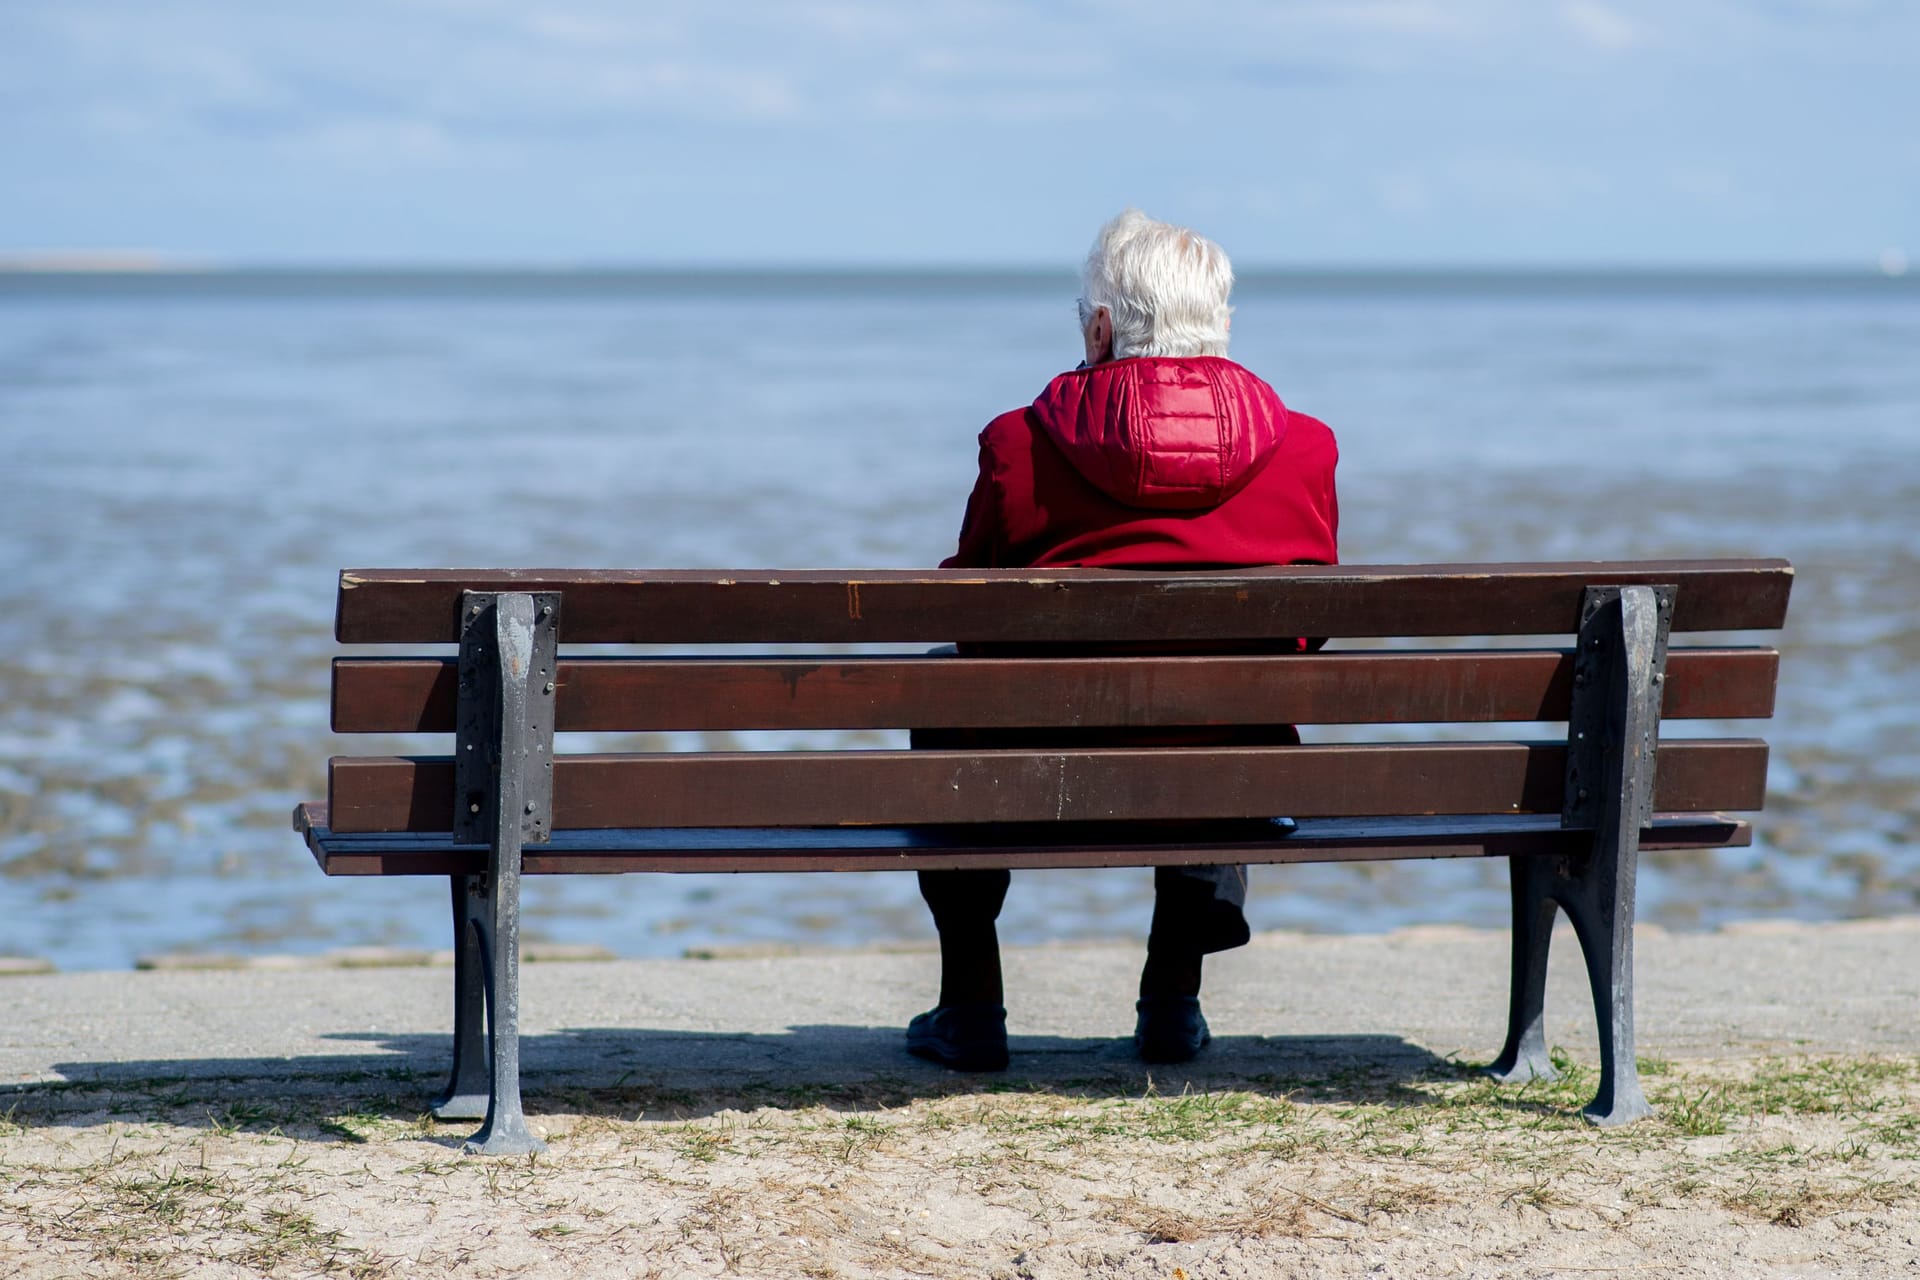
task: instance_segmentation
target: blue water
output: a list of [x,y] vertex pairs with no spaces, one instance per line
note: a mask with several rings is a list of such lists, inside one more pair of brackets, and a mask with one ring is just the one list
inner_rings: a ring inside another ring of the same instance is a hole
[[[931,564],[951,549],[973,470],[975,432],[1077,358],[1070,279],[993,277],[467,279],[0,280],[0,920],[0,951],[45,956],[66,968],[115,967],[165,951],[304,952],[365,943],[445,946],[440,884],[325,880],[286,826],[291,805],[322,793],[326,755],[367,747],[330,738],[325,710],[334,575],[348,565],[905,566]],[[1813,918],[1910,912],[1920,906],[1920,305],[1910,282],[1768,278],[1329,277],[1250,281],[1236,296],[1234,354],[1340,435],[1343,555],[1349,562],[1781,554],[1798,565],[1770,795],[1754,850],[1647,858],[1641,917],[1683,927],[1772,913]],[[534,881],[526,908],[529,934],[641,954],[764,940],[846,944],[931,936],[909,876],[635,877]],[[1255,927],[1357,930],[1421,921],[1502,924],[1505,872],[1492,864],[1398,864],[1255,871]],[[1142,934],[1149,902],[1144,871],[1023,876],[1004,921],[1009,940]]]

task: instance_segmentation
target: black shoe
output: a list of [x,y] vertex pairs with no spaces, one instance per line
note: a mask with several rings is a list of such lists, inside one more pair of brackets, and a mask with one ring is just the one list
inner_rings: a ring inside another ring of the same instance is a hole
[[1201,1010],[1199,998],[1190,996],[1150,996],[1141,998],[1136,1002],[1137,1018],[1134,1040],[1140,1057],[1149,1063],[1177,1063],[1191,1060],[1211,1041],[1210,1031]]
[[941,1005],[912,1019],[907,1030],[907,1046],[909,1053],[958,1071],[999,1071],[1007,1069],[1009,1058],[1004,1006],[983,1004]]

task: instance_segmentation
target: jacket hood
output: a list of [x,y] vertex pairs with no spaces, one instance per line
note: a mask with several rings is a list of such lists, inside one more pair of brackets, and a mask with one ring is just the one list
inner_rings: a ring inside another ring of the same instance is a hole
[[1140,508],[1190,510],[1217,507],[1252,480],[1273,456],[1287,429],[1287,411],[1273,388],[1241,366],[1219,357],[1164,358],[1138,357],[1104,363],[1056,376],[1032,407],[1051,440],[1085,479],[1119,503]]

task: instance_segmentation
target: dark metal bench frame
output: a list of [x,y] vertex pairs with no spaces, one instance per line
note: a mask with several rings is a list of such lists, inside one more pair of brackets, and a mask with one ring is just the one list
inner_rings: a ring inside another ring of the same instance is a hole
[[[1723,594],[1744,568],[1765,586],[1750,618],[1720,602],[1728,626],[1778,627],[1792,575],[1783,561],[1257,571],[1205,575],[998,574],[1002,585],[1025,589],[1027,613],[1062,608],[1045,588],[1073,586],[1097,600],[1105,582],[1158,583],[1176,592],[1305,580],[1334,603],[1330,611],[1259,619],[1259,635],[1407,633],[1339,616],[1339,600],[1374,590],[1373,611],[1391,603],[1396,578],[1471,595],[1477,582],[1530,569],[1582,577],[1559,815],[1317,819],[1288,834],[1245,820],[1196,823],[1178,839],[1122,824],[1073,821],[994,827],[819,830],[809,814],[767,830],[556,830],[554,807],[556,692],[562,678],[558,641],[567,597],[578,593],[600,611],[583,626],[587,640],[633,639],[617,587],[676,575],[598,575],[501,571],[343,574],[341,640],[446,639],[438,621],[414,634],[372,594],[350,603],[348,592],[385,581],[459,602],[451,829],[436,834],[417,817],[359,832],[333,830],[319,805],[300,806],[294,821],[328,873],[449,875],[456,941],[453,1064],[448,1085],[431,1105],[437,1118],[483,1120],[468,1149],[492,1155],[540,1150],[522,1114],[518,1046],[519,882],[531,856],[537,870],[588,870],[617,855],[620,869],[713,870],[834,867],[1151,865],[1164,862],[1283,861],[1504,854],[1510,858],[1513,917],[1511,990],[1507,1042],[1488,1071],[1505,1082],[1553,1077],[1543,1030],[1545,980],[1555,909],[1565,909],[1583,948],[1599,1026],[1600,1084],[1584,1115],[1598,1125],[1620,1125],[1649,1114],[1634,1058],[1632,935],[1637,857],[1641,847],[1719,847],[1747,842],[1749,827],[1716,814],[1654,815],[1668,639],[1687,577]],[[1037,628],[977,614],[968,619],[919,617],[907,632],[951,624],[998,640],[1031,638]],[[1138,609],[1096,632],[1124,642],[1165,635],[1172,617]],[[400,775],[415,809],[446,804],[426,761]],[[788,574],[845,592],[851,621],[861,622],[860,578]],[[1505,630],[1546,632],[1518,605]],[[694,584],[731,585],[737,578],[686,574]],[[334,761],[336,790],[356,761]],[[1085,634],[1087,622],[1039,625]],[[472,590],[468,584],[518,586],[525,590]],[[817,609],[805,639],[821,640]],[[671,621],[648,632],[673,640]],[[1360,661],[1390,661],[1390,652],[1369,652]],[[1445,634],[1445,618],[1421,634]],[[432,619],[435,606],[407,606]],[[1078,753],[1076,760],[1129,753]]]

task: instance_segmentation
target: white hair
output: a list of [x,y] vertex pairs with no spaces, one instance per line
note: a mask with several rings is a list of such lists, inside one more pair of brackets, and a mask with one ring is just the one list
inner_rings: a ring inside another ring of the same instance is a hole
[[1101,228],[1083,268],[1082,325],[1087,324],[1093,307],[1107,307],[1113,327],[1113,357],[1227,355],[1232,267],[1223,249],[1194,231],[1155,220],[1129,207]]

